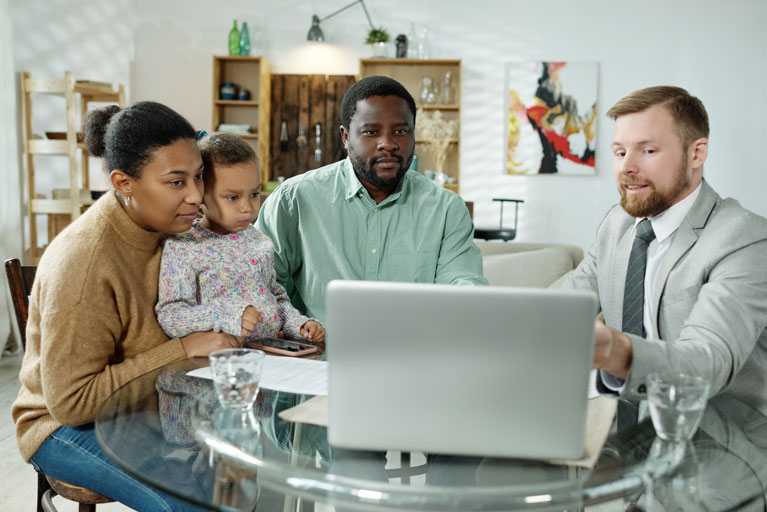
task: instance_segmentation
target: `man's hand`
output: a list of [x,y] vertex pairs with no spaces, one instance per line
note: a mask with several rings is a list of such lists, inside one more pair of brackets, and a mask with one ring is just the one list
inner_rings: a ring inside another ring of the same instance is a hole
[[596,321],[595,326],[595,340],[593,368],[601,369],[621,379],[625,379],[627,377],[631,367],[633,353],[631,341],[625,334],[609,327],[600,321]]
[[216,350],[240,347],[243,342],[243,338],[230,335],[230,334],[212,331],[194,332],[180,339],[187,357],[206,356]]
[[241,328],[241,332],[242,336],[248,336],[254,331],[255,327],[258,323],[263,321],[261,313],[257,310],[251,306],[247,306],[243,313]]
[[309,320],[302,325],[299,332],[302,337],[310,341],[320,342],[325,340],[325,330],[322,325],[317,322],[313,320]]

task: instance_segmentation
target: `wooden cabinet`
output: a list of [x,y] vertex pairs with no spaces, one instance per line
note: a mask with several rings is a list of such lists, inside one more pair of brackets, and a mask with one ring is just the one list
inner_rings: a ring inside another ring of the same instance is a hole
[[[71,72],[66,72],[64,79],[33,79],[28,72],[21,72],[20,77],[22,112],[22,135],[25,157],[27,201],[27,214],[29,222],[30,250],[31,264],[37,265],[41,252],[38,242],[37,215],[44,214],[49,215],[49,241],[70,222],[79,216],[93,201],[89,188],[88,152],[79,138],[78,129],[90,102],[115,103],[125,107],[125,93],[123,84],[115,90],[112,84],[82,80],[76,81]],[[39,197],[35,188],[35,159],[36,155],[59,155],[68,157],[69,181],[67,190],[60,190],[50,198]],[[36,135],[32,125],[33,98],[39,94],[62,96],[65,101],[66,132],[46,132],[47,139]],[[78,167],[78,150],[81,154]]]
[[[262,179],[262,189],[269,178],[270,122],[270,97],[271,81],[270,64],[267,58],[261,57],[237,56],[213,56],[212,130],[219,131],[222,124],[248,125],[249,133],[236,133],[254,147],[259,160]],[[235,86],[235,99],[221,99],[221,85],[229,81]],[[239,92],[245,90],[248,94],[248,99],[236,99]]]
[[341,113],[340,104],[345,93],[355,82],[355,75],[314,75],[272,74],[271,114],[271,128],[273,133],[270,152],[271,160],[270,170],[272,182],[281,178],[288,178],[343,159],[347,156],[340,135]]
[[[455,137],[450,141],[444,172],[455,181],[444,186],[458,193],[460,189],[460,121],[461,99],[461,61],[442,59],[373,59],[360,59],[360,77],[379,75],[391,77],[404,85],[416,101],[417,108],[421,108],[429,114],[439,110],[445,120],[455,119],[459,122]],[[418,157],[417,165],[419,171],[435,168],[422,139],[416,137],[416,153]],[[437,86],[432,103],[423,100],[421,94],[424,78],[429,79]],[[450,75],[451,94],[448,103],[442,102],[445,78],[448,71]]]

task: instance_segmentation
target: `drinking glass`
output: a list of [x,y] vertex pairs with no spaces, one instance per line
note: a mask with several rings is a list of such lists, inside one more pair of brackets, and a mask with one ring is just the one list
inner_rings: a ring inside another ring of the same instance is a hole
[[227,409],[244,411],[252,408],[258,393],[264,355],[263,351],[244,348],[235,348],[215,351],[208,355],[215,388],[220,404]]
[[674,442],[685,441],[692,438],[702,418],[706,403],[710,386],[703,378],[681,373],[661,373],[648,375],[648,401],[651,418],[657,434],[661,439]]

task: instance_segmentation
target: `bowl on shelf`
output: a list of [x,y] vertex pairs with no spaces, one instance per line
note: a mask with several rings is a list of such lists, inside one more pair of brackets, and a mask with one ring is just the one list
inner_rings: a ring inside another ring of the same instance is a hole
[[[55,140],[64,140],[67,136],[67,132],[58,132],[48,131],[44,133],[48,139]],[[81,144],[84,140],[84,134],[81,132],[77,132],[77,142]]]

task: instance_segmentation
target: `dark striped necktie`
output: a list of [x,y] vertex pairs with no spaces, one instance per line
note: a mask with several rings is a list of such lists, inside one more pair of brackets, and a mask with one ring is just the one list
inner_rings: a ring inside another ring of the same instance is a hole
[[628,263],[624,292],[622,327],[622,332],[638,335],[643,337],[646,335],[643,322],[645,278],[647,261],[647,252],[650,242],[656,238],[649,219],[645,218],[636,227],[636,234],[630,255]]
[[[637,335],[642,337],[646,336],[643,320],[644,316],[644,285],[647,261],[647,252],[650,242],[656,238],[649,219],[645,218],[638,223],[634,240],[628,263],[624,292],[622,327],[623,332]],[[638,416],[638,402],[633,400],[621,400],[618,407],[617,420],[619,430],[636,423]]]

